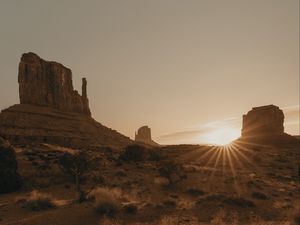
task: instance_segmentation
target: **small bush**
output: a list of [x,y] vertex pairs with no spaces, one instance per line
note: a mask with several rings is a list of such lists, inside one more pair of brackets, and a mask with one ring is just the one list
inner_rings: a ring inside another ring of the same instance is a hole
[[40,193],[37,191],[33,191],[30,195],[28,199],[25,199],[23,207],[34,211],[38,211],[50,209],[55,207],[55,205],[53,202],[53,201],[50,196],[46,194]]
[[168,179],[164,177],[157,177],[154,179],[154,183],[162,187],[165,187],[169,185],[170,183],[169,179]]
[[138,209],[136,205],[134,204],[128,204],[123,207],[125,213],[130,214],[136,214]]
[[176,201],[172,200],[167,200],[163,202],[163,205],[168,208],[175,208],[177,205]]
[[105,184],[105,180],[103,176],[98,172],[95,172],[91,174],[91,177],[94,184],[99,185],[103,185]]
[[196,188],[191,188],[187,189],[186,193],[190,194],[188,195],[196,196],[200,196],[205,194],[205,192]]
[[250,208],[255,207],[255,204],[251,201],[243,198],[237,197],[230,197],[226,198],[222,201],[228,205],[237,206],[237,207],[246,208]]
[[263,200],[267,200],[268,198],[264,193],[258,192],[253,192],[252,195],[253,198]]
[[120,159],[124,161],[131,162],[140,162],[144,161],[145,157],[145,148],[143,146],[137,145],[130,145],[126,147],[124,152],[120,155]]
[[182,167],[182,166],[177,164],[172,161],[164,161],[166,162],[162,162],[162,166],[159,168],[159,172],[160,176],[168,179],[171,185],[179,182],[187,178],[186,174],[182,171],[184,171]]
[[117,189],[99,188],[95,189],[89,193],[88,198],[94,200],[94,205],[96,212],[97,212],[102,215],[112,216],[116,213],[118,212],[121,207],[121,203],[120,200],[121,196],[121,192]]
[[64,153],[59,160],[59,165],[61,170],[67,175],[74,179],[74,180],[78,193],[82,192],[81,191],[80,185],[83,178],[83,175],[90,169],[94,166],[94,161],[91,160],[90,161],[86,152],[79,152],[75,154]]
[[127,173],[123,170],[118,170],[115,174],[116,177],[123,177],[127,176]]
[[296,225],[300,225],[300,215],[296,215],[294,219]]
[[157,151],[152,150],[152,151],[149,152],[148,159],[150,161],[161,161],[162,159],[162,158],[161,154]]

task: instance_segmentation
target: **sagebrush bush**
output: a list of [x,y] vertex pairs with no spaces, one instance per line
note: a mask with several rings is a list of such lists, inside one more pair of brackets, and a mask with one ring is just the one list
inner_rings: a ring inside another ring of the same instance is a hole
[[170,184],[174,184],[179,182],[185,179],[187,179],[187,175],[185,174],[183,169],[181,165],[174,163],[176,162],[170,161],[166,161],[161,163],[161,166],[158,171],[161,177],[163,177],[169,180]]
[[252,195],[252,197],[258,199],[263,200],[267,200],[268,199],[268,195],[267,197],[264,193],[258,192],[253,192]]
[[250,200],[244,198],[238,197],[228,197],[223,200],[223,202],[229,205],[231,205],[244,208],[250,208],[255,207],[255,203]]
[[124,206],[123,209],[125,213],[130,214],[136,214],[138,209],[136,205],[134,204],[128,204]]
[[170,183],[169,179],[168,179],[164,177],[157,177],[154,179],[154,183],[162,187],[167,187]]
[[128,145],[127,147],[126,145],[124,152],[120,155],[120,159],[124,161],[131,162],[140,162],[144,161],[145,157],[145,153],[146,153],[145,147],[144,147],[140,145]]
[[187,194],[194,196],[200,196],[205,194],[205,192],[196,188],[188,188],[186,191]]
[[81,151],[75,154],[66,153],[60,157],[59,162],[59,166],[62,171],[67,175],[74,179],[75,184],[77,190],[79,194],[82,192],[80,187],[82,179],[83,179],[83,175],[86,174],[89,169],[93,166],[94,166],[94,161],[90,160],[86,152]]
[[23,207],[34,211],[38,211],[45,210],[53,208],[55,208],[55,205],[53,200],[50,195],[42,193],[39,192],[35,190],[36,191],[31,192],[30,196],[26,199],[24,199],[23,203],[24,201]]
[[94,200],[94,205],[96,212],[97,212],[102,215],[112,216],[119,211],[121,207],[121,203],[120,199],[122,195],[121,196],[121,191],[118,189],[101,188],[97,188],[93,190],[88,194],[88,199],[90,199]]

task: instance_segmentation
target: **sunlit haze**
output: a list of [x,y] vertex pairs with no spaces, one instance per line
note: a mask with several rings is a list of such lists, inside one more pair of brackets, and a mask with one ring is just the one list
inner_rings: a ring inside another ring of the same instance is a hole
[[70,0],[53,0],[49,1],[31,0],[24,1],[10,0],[0,2],[0,19],[1,35],[0,50],[0,110],[19,103],[17,77],[19,60],[23,52],[34,52],[46,60],[57,61],[72,69],[74,86],[79,91],[82,77],[86,77],[88,82],[88,94],[92,116],[104,125],[133,138],[136,130],[143,125],[151,127],[153,139],[162,144],[199,143],[224,145],[229,143],[240,135],[242,116],[253,107],[271,104],[277,105],[285,111],[285,132],[292,134],[299,134],[299,0],[193,0],[189,1],[167,0],[153,0],[149,1],[133,0],[88,1]]

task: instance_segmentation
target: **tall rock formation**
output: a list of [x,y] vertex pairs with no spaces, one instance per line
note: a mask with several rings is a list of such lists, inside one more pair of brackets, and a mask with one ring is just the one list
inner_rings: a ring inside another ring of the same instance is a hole
[[143,143],[154,146],[158,146],[158,144],[152,140],[151,135],[151,129],[147,126],[143,126],[138,129],[138,130],[135,134],[135,141]]
[[71,70],[56,62],[49,62],[42,59],[37,55],[33,53],[27,53],[22,55],[19,65],[19,72],[18,77],[20,101],[21,104],[28,104],[40,106],[46,106],[69,112],[73,112],[82,113],[87,115],[91,115],[88,103],[87,92],[86,94],[87,82],[85,78],[83,78],[82,89],[82,96],[73,88],[72,77],[72,72]]
[[48,143],[74,147],[86,147],[89,145],[96,145],[125,146],[134,142],[116,131],[104,126],[93,119],[90,112],[87,94],[87,82],[85,78],[82,79],[82,95],[79,95],[77,91],[73,89],[71,70],[56,62],[49,62],[42,59],[34,53],[27,53],[22,55],[19,67],[19,72],[18,76],[19,86],[20,104],[14,105],[1,111],[0,116],[0,135],[15,144]]
[[243,122],[241,135],[240,141],[249,142],[271,143],[275,144],[288,143],[300,143],[293,136],[289,135],[284,132],[284,114],[282,110],[278,106],[272,105],[265,105],[267,106],[253,107],[247,114],[243,115]]
[[243,115],[243,119],[242,136],[247,136],[266,135],[283,134],[284,132],[284,114],[282,110],[277,106],[271,105],[265,105],[267,106],[255,107],[245,115]]

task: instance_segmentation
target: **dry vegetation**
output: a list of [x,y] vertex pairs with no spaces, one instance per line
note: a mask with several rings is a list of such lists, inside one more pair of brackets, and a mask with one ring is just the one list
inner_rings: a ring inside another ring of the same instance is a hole
[[[113,149],[109,147],[95,147],[84,149],[70,149],[66,151],[59,147],[47,145],[35,145],[31,146],[20,146],[17,150],[17,158],[19,166],[19,171],[24,181],[23,188],[18,192],[0,196],[0,224],[7,225],[11,224],[39,225],[66,224],[79,225],[91,224],[116,225],[139,225],[208,224],[233,225],[244,224],[255,225],[295,225],[300,223],[297,213],[299,209],[300,185],[298,175],[299,155],[298,146],[281,147],[271,146],[243,146],[231,152],[226,152],[210,146],[194,146],[188,145],[163,147],[151,149],[139,146],[128,147],[124,149]],[[84,167],[84,172],[77,178],[61,169],[61,158],[66,154],[76,154],[85,150],[87,162],[93,162],[93,167]],[[84,197],[78,202],[78,193],[77,180]]]

